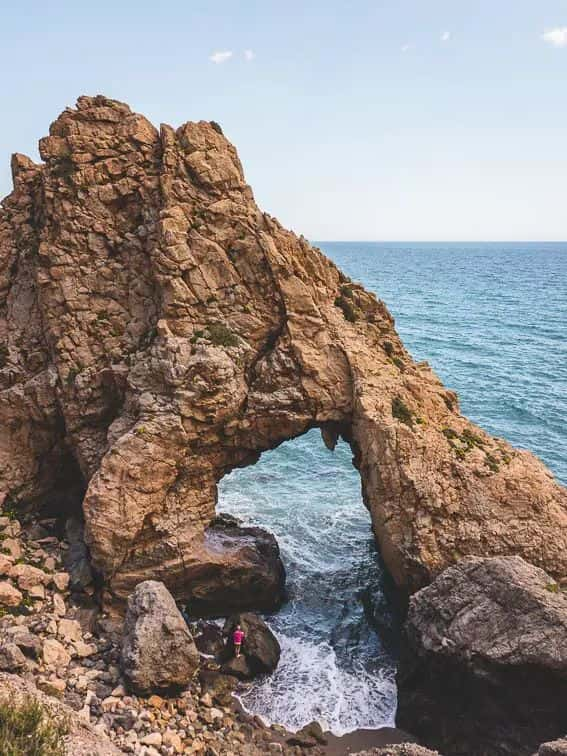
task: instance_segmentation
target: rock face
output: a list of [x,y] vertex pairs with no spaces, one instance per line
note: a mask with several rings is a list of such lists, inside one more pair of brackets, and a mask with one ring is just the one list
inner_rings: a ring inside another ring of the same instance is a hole
[[121,667],[124,675],[133,690],[140,693],[149,693],[179,688],[187,685],[199,665],[199,655],[188,628],[171,595],[162,583],[154,581],[146,581],[139,584],[128,600],[123,642],[121,652]]
[[408,729],[427,744],[449,755],[513,754],[517,756],[533,754],[542,742],[563,736],[567,731],[567,597],[549,575],[518,557],[502,558],[472,558],[448,569],[432,583],[411,597],[407,623],[407,645],[402,656],[398,677],[398,726]]
[[447,390],[426,363],[415,364],[395,333],[393,319],[382,302],[346,277],[316,249],[257,208],[235,150],[215,123],[202,122],[158,129],[124,105],[100,96],[79,98],[76,108],[65,110],[40,142],[41,166],[18,154],[12,158],[14,189],[0,210],[0,494],[15,504],[56,493],[58,505],[83,503],[89,552],[112,597],[123,601],[139,581],[148,577],[164,580],[178,598],[191,598],[191,585],[205,572],[245,571],[255,545],[248,534],[223,545],[212,528],[219,479],[235,467],[253,463],[262,452],[318,426],[330,448],[340,434],[350,442],[383,557],[397,584],[411,591],[428,583],[436,574],[465,555],[519,554],[561,579],[567,575],[567,495],[537,458],[485,433],[460,416],[456,394]]

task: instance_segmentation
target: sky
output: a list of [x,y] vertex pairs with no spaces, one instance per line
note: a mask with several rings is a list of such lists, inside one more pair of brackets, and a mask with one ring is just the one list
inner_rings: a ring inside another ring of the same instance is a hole
[[23,152],[38,160],[37,143],[60,112],[82,94],[101,94],[124,101],[158,125],[162,122],[177,126],[188,120],[216,120],[237,148],[259,205],[287,226],[313,240],[512,240],[567,241],[567,0],[375,0],[282,2],[239,0],[85,1],[5,0],[0,7],[0,66],[3,73],[0,126],[0,196],[11,191],[9,159],[12,152]]

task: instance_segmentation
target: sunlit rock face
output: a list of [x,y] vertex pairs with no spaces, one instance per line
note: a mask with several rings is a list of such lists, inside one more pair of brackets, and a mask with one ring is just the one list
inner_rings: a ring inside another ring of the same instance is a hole
[[[230,538],[209,527],[215,515],[216,482],[233,467],[253,463],[262,451],[319,426],[330,447],[340,434],[350,442],[382,555],[397,584],[410,592],[465,555],[519,554],[561,580],[567,573],[567,495],[537,458],[485,433],[460,415],[456,394],[446,389],[426,363],[415,364],[396,335],[393,319],[382,302],[348,279],[320,252],[257,208],[236,153],[215,122],[187,123],[176,130],[165,125],[159,130],[125,105],[102,97],[83,97],[56,120],[40,144],[41,166],[18,154],[12,160],[14,191],[3,203],[0,218],[0,493],[11,502],[82,498],[90,554],[107,587],[107,598],[121,602],[141,579],[162,579],[178,598],[191,598],[196,579],[221,583],[231,574],[236,592],[253,583],[254,570],[274,556],[250,533]],[[272,563],[268,592],[281,585],[281,569]]]

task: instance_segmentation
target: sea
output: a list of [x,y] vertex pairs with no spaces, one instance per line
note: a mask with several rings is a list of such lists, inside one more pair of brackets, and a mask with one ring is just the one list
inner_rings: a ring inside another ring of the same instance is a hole
[[[400,628],[394,593],[372,538],[369,515],[362,502],[359,475],[352,465],[350,447],[341,441],[333,453],[325,449],[318,430],[314,430],[263,455],[256,465],[231,472],[220,482],[218,509],[272,531],[278,540],[287,572],[289,600],[277,614],[265,617],[282,645],[281,661],[274,675],[255,681],[239,694],[244,707],[271,723],[280,723],[294,730],[315,719],[338,736],[358,728],[376,728],[394,724],[396,704],[395,676]],[[538,454],[562,483],[567,485],[567,243],[409,243],[315,242],[350,278],[363,284],[387,304],[406,347],[416,360],[427,360],[446,385],[459,393],[463,413],[493,434]]]

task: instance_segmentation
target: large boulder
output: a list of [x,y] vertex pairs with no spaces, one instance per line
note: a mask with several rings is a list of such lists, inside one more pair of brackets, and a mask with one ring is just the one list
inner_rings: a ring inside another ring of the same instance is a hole
[[438,748],[447,754],[527,756],[537,750],[538,744],[565,735],[567,727],[567,597],[552,577],[518,557],[468,559],[448,569],[432,583],[411,598],[406,626],[406,637],[398,674],[398,725],[414,734],[427,745]]
[[156,581],[145,581],[137,586],[134,592],[128,599],[120,661],[123,673],[131,689],[142,694],[179,689],[187,685],[199,665],[199,655],[186,623],[165,585]]
[[[227,637],[227,651],[231,656],[223,665],[222,670],[228,673],[243,678],[272,673],[278,665],[281,653],[281,649],[278,641],[274,634],[262,618],[252,613],[240,613],[229,617],[225,623],[223,631]],[[245,634],[241,655],[237,658],[233,657],[232,633],[238,624]]]
[[190,577],[185,589],[191,616],[224,616],[237,610],[254,609],[267,612],[277,610],[283,601],[286,575],[275,536],[259,527],[243,527],[237,518],[223,514],[215,518],[207,530],[205,536],[211,552],[217,556],[213,559],[205,559]]
[[544,743],[540,746],[535,756],[567,756],[567,738],[563,738]]

